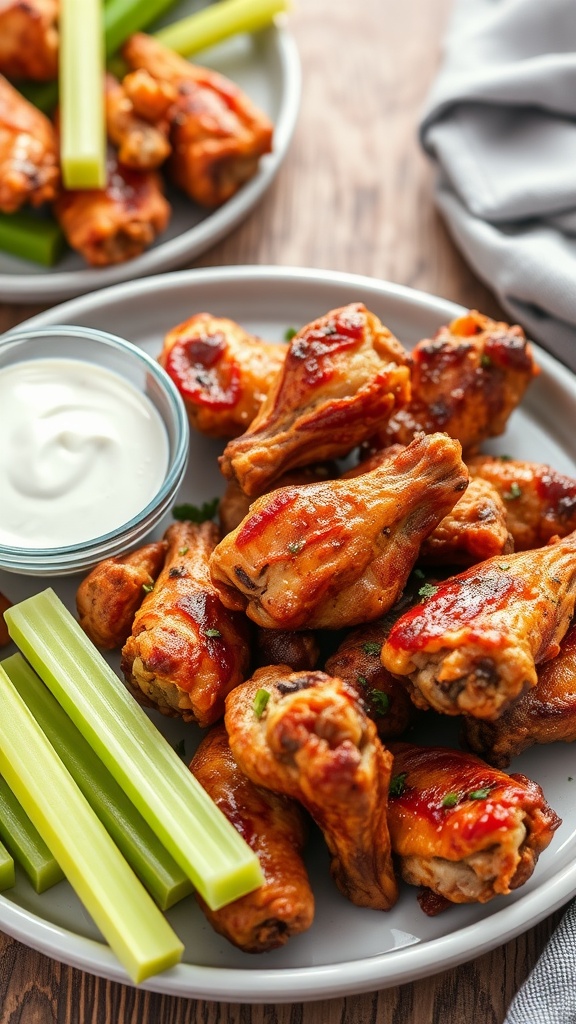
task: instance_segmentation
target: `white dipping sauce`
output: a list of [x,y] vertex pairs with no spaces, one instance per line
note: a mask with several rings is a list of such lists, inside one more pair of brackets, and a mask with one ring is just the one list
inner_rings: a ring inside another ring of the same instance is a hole
[[169,453],[167,432],[158,412],[148,398],[120,376],[97,365],[66,358],[41,358],[13,364],[0,371],[0,543],[11,546],[40,548],[64,546],[86,541],[118,528],[142,510],[159,490],[165,477]]

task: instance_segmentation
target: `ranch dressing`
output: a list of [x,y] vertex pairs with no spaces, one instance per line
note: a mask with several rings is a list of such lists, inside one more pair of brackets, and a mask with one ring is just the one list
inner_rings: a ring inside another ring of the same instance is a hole
[[78,360],[63,358],[41,358],[10,365],[0,371],[0,544],[19,547],[44,548],[65,546],[87,541],[120,527],[145,507],[163,484],[168,462],[168,438],[162,419],[150,400],[127,381],[107,369]]

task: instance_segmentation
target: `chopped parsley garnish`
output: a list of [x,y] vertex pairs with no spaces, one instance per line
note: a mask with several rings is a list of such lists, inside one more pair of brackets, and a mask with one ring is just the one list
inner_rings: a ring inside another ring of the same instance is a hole
[[508,501],[515,500],[519,499],[522,495],[522,489],[516,481],[513,481],[510,486],[509,490],[503,493],[504,499]]
[[204,631],[204,635],[209,638],[220,638],[222,635],[218,629],[214,628],[209,628]]
[[147,594],[151,592],[154,588],[154,583],[149,583],[151,584],[142,584],[142,590]]
[[365,687],[368,685],[368,681],[366,677],[363,675],[358,675],[357,678],[357,682],[360,686]]
[[190,503],[174,506],[172,513],[173,518],[180,521],[190,521],[197,524],[213,519],[216,513],[220,499],[217,497],[209,501],[205,502],[200,506],[196,506]]
[[180,549],[179,549],[178,553],[181,557],[187,554],[189,550],[189,546],[187,546]]
[[442,801],[442,806],[447,808],[454,807],[458,803],[459,797],[458,793],[452,792],[445,795]]
[[366,654],[370,655],[379,656],[381,651],[381,645],[378,643],[369,641],[362,645],[362,649]]
[[294,327],[290,327],[285,330],[284,336],[284,340],[289,343],[292,339],[298,332]]
[[413,571],[414,576],[420,579],[425,579],[426,575],[424,571],[423,570],[419,568],[415,568]]
[[503,571],[506,571],[510,569],[510,564],[508,563],[504,564],[499,564],[499,568]]
[[492,366],[492,361],[491,357],[484,353],[481,355],[480,362],[482,368],[488,368]]
[[287,546],[288,550],[291,554],[298,554],[302,550],[305,545],[305,541],[302,539],[298,540],[289,542]]
[[438,589],[437,586],[429,583],[425,583],[420,589],[419,587],[418,593],[421,598],[427,599],[435,595]]
[[262,688],[260,688],[256,693],[253,704],[253,711],[257,718],[261,718],[271,696],[270,692]]
[[476,800],[483,799],[487,798],[490,792],[490,787],[485,787],[476,790],[470,791],[467,795],[469,799]]
[[401,796],[405,790],[405,784],[408,772],[402,772],[392,778],[389,787],[389,796]]
[[379,715],[384,715],[388,712],[390,704],[390,698],[388,694],[378,689],[371,689],[368,695],[375,712]]
[[508,462],[513,460],[513,456],[508,454],[502,454],[497,456],[499,460],[504,462]]

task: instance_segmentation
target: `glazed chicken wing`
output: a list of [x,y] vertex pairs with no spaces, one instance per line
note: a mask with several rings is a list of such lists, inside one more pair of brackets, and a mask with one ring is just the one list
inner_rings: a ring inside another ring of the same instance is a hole
[[170,330],[165,338],[159,361],[172,379],[183,398],[191,425],[203,433],[215,437],[233,437],[245,431],[256,415],[284,361],[286,345],[268,343],[246,332],[234,321],[200,312]]
[[386,423],[394,409],[409,398],[409,373],[403,348],[382,323],[359,302],[328,313],[299,331],[290,343],[283,367],[254,420],[244,435],[229,442],[220,461],[223,476],[236,480],[248,495],[262,494],[272,482],[291,468],[344,455]]
[[58,146],[57,136],[54,127],[46,116],[29,102],[0,74],[0,211],[11,214],[27,203],[36,208],[45,202],[51,202],[56,196],[60,181]]
[[220,542],[211,559],[211,575],[228,607],[242,609],[260,626],[279,629],[322,628],[336,629],[371,621],[386,613],[399,597],[424,539],[452,507],[467,485],[467,474],[460,457],[460,444],[442,433],[416,439],[389,464],[351,480],[336,480],[282,488],[255,500],[242,524]]
[[0,0],[0,73],[12,79],[26,79],[42,81],[56,80],[58,73],[58,54],[59,38],[57,24],[59,9],[59,0]]
[[465,452],[475,448],[485,439],[502,433],[510,415],[520,401],[530,381],[537,372],[530,345],[520,327],[496,322],[474,310],[438,330],[434,339],[421,340],[412,352],[411,399],[407,406],[395,413],[387,427],[379,435],[379,447],[398,442],[406,444],[420,431],[431,432],[441,430],[460,440]]
[[[248,513],[253,499],[247,496],[235,479],[227,482],[225,491],[218,504],[218,518],[224,535],[233,531],[242,521]],[[336,463],[327,462],[301,468],[285,474],[273,483],[267,493],[282,487],[299,485],[324,480],[334,479],[339,475]]]
[[103,189],[71,190],[62,192],[54,205],[54,211],[70,246],[81,254],[91,266],[105,266],[125,262],[141,254],[167,226],[171,209],[162,191],[161,179],[155,171],[138,171],[122,166],[113,152],[109,151],[107,166],[107,186]]
[[471,476],[488,482],[497,489],[504,501],[507,525],[514,541],[514,549],[518,551],[538,547],[547,543],[554,536],[565,536],[576,529],[576,479],[558,472],[547,465],[480,454],[469,459],[468,464]]
[[321,828],[331,855],[331,871],[339,890],[355,904],[381,910],[389,910],[397,899],[397,887],[392,867],[386,812],[392,757],[380,744],[374,724],[366,715],[354,691],[343,681],[320,672],[293,672],[286,666],[259,669],[250,680],[230,693],[226,702],[225,722],[233,755],[239,766],[253,783],[300,801]]
[[[110,74],[106,74],[105,101],[106,127],[108,137],[118,150],[118,161],[124,166],[139,170],[147,170],[159,167],[167,158],[172,150],[168,139],[169,123],[165,116],[163,122],[151,122],[146,120],[136,112],[123,84]],[[152,78],[151,83],[156,84]]]
[[256,174],[261,156],[271,151],[273,128],[268,118],[254,106],[240,88],[223,76],[206,68],[191,64],[150,36],[138,32],[129,38],[123,49],[123,55],[131,69],[144,69],[158,81],[172,85],[178,95],[171,109],[171,140],[173,151],[169,171],[174,182],[199,204],[210,207],[218,206],[233,196],[243,184]]
[[487,720],[496,720],[510,702],[537,684],[536,665],[558,655],[560,641],[568,628],[576,602],[576,532],[564,539],[540,549],[492,558],[432,588],[429,597],[400,617],[392,628],[382,651],[382,662],[390,672],[410,678],[412,698],[419,707],[432,707],[451,716],[463,713]]
[[151,589],[163,566],[167,545],[165,541],[159,541],[141,547],[121,558],[110,558],[99,563],[80,584],[76,596],[76,602],[80,625],[95,645],[103,649],[113,649],[122,646],[131,632],[134,617],[144,598],[147,590]]
[[254,667],[262,667],[274,665],[287,665],[297,672],[315,668],[319,658],[319,644],[316,634],[311,631],[291,631],[257,628],[255,632],[254,649]]
[[197,901],[215,930],[245,952],[256,953],[272,950],[283,945],[293,936],[309,928],[314,918],[314,898],[301,854],[307,834],[306,823],[300,806],[294,801],[254,785],[239,769],[230,750],[226,729],[222,725],[215,727],[203,738],[189,768],[215,803],[258,856],[264,877],[263,886],[215,911],[211,911],[201,897],[196,893]]
[[468,745],[490,763],[502,768],[507,767],[512,759],[532,745],[556,742],[573,742],[576,738],[576,622],[574,622],[562,640],[557,656],[540,667],[535,687],[510,705],[498,720],[489,722],[468,718],[464,720],[464,735]]
[[156,708],[167,715],[197,722],[202,726],[211,725],[223,715],[225,694],[244,679],[249,664],[248,625],[244,617],[224,609],[209,578],[208,559],[218,539],[217,527],[209,521],[197,526],[188,522],[173,523],[166,532],[168,547],[164,566],[153,588],[146,596],[134,619],[132,632],[123,649],[121,666],[128,686],[141,703]]
[[413,885],[424,886],[451,903],[484,903],[499,894],[506,894],[524,884],[531,875],[540,854],[549,844],[561,821],[547,803],[539,785],[522,775],[509,776],[487,765],[473,755],[452,749],[399,744],[394,747],[394,772],[389,799],[388,818],[392,845],[403,879]]

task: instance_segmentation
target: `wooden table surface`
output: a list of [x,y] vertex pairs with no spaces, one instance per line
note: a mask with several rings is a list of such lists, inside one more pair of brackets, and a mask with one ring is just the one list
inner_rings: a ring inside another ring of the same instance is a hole
[[[432,173],[417,144],[417,123],[422,104],[440,61],[440,44],[453,0],[296,0],[288,22],[298,44],[303,70],[303,101],[295,136],[284,167],[258,209],[229,237],[199,258],[192,266],[263,264],[307,266],[371,275],[439,295],[496,316],[500,312],[493,296],[472,274],[450,240],[432,202]],[[179,999],[136,990],[96,978],[53,961],[6,936],[0,936],[0,1024],[154,1024],[390,1024],[399,1020],[404,1024],[457,1024],[474,1019],[475,1024],[500,1024],[512,996],[530,970],[560,916],[559,911],[514,941],[462,966],[427,979],[378,992],[307,1004],[246,1006]],[[0,329],[10,328],[45,306],[0,305]]]

